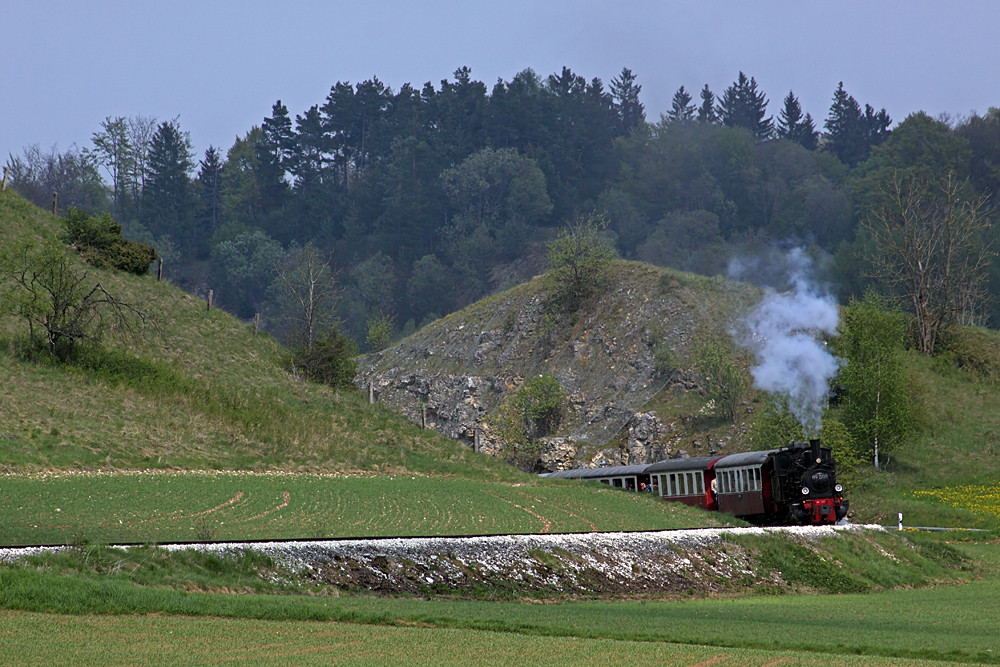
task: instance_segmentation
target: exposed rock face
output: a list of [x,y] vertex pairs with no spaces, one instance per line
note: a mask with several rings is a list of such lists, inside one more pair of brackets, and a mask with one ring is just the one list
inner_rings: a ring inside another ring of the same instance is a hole
[[[378,402],[386,403],[416,421],[489,454],[502,455],[505,445],[490,431],[486,418],[507,394],[523,385],[525,379],[543,374],[557,378],[567,395],[566,415],[557,434],[544,443],[541,465],[550,471],[601,460],[614,464],[654,461],[670,456],[670,426],[661,423],[655,414],[637,412],[667,385],[674,391],[698,390],[694,377],[675,366],[687,356],[691,340],[704,328],[722,329],[726,323],[688,305],[707,294],[733,312],[747,296],[746,288],[717,280],[689,277],[690,287],[665,279],[662,270],[635,264],[622,264],[598,300],[576,314],[561,314],[551,311],[544,276],[431,324],[393,348],[362,358],[356,382]],[[627,444],[613,443],[627,432]]]

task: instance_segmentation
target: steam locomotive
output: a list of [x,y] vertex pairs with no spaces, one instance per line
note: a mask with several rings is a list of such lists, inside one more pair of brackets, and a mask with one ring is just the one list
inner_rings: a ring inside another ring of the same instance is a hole
[[712,511],[726,512],[759,524],[789,524],[820,525],[833,524],[846,518],[850,502],[842,497],[842,487],[836,480],[835,462],[829,448],[822,447],[818,439],[777,449],[716,456],[670,459],[650,464],[565,470],[541,475],[550,478],[596,480],[617,488],[655,493],[665,500],[678,502]]

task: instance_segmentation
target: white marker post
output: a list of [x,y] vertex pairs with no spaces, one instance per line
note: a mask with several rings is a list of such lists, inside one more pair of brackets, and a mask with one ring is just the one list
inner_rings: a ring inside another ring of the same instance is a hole
[[903,527],[902,519],[903,515],[900,511],[898,514],[898,531],[902,531]]

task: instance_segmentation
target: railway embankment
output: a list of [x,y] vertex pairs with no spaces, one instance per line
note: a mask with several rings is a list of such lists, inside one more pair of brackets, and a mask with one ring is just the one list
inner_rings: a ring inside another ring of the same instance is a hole
[[[352,540],[185,544],[161,546],[165,550],[194,549],[226,557],[254,551],[264,554],[272,564],[260,576],[301,585],[321,594],[358,594],[474,597],[491,599],[576,596],[699,596],[791,591],[856,592],[878,588],[861,570],[873,567],[884,570],[946,571],[948,566],[940,564],[940,555],[922,554],[920,547],[899,534],[871,524],[825,527],[723,528],[673,531],[462,537],[398,538]],[[39,552],[39,548],[1,550],[0,560],[17,561]]]

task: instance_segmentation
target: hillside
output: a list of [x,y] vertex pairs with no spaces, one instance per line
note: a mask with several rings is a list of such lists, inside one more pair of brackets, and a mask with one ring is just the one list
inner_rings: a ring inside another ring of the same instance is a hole
[[[704,395],[693,367],[693,343],[705,334],[725,334],[734,318],[758,300],[761,293],[751,286],[623,261],[617,264],[597,301],[572,316],[560,316],[549,307],[550,276],[542,276],[441,319],[389,349],[361,360],[357,382],[376,400],[489,454],[510,458],[512,446],[496,436],[489,417],[530,378],[543,374],[555,377],[567,393],[565,421],[551,437],[544,438],[535,466],[550,470],[586,465],[641,463],[678,455],[755,449],[749,437],[755,413],[767,399],[756,391],[740,407],[736,425],[724,418]],[[983,329],[959,329],[947,337],[939,355],[931,359],[909,349],[902,359],[914,409],[915,429],[909,441],[895,451],[883,452],[883,468],[841,466],[855,519],[894,525],[900,511],[906,524],[1000,528],[1000,456],[1000,354],[1000,333]],[[826,416],[839,418],[836,403]]]
[[[708,454],[709,448],[726,448],[740,431],[715,418],[691,370],[695,341],[707,335],[724,335],[733,318],[759,299],[760,291],[747,285],[630,262],[619,262],[613,266],[597,299],[571,314],[562,314],[551,305],[551,276],[545,275],[487,299],[425,327],[396,346],[361,360],[357,380],[375,399],[476,448],[495,455],[502,455],[505,444],[491,427],[489,418],[503,399],[533,377],[545,375],[557,378],[569,404],[557,433],[545,441],[540,464],[551,471],[582,463],[626,464],[659,460],[684,450]],[[648,411],[652,401],[667,409],[659,413]]]
[[[15,340],[27,330],[23,322],[12,317],[0,318],[0,470],[29,471],[52,469],[189,469],[290,470],[317,472],[371,471],[460,472],[466,475],[506,478],[514,471],[486,457],[472,456],[468,449],[432,431],[422,430],[380,406],[371,406],[358,392],[334,392],[328,387],[306,382],[290,371],[285,350],[268,335],[255,336],[251,327],[151,275],[140,277],[96,269],[79,262],[79,270],[130,302],[140,305],[155,321],[141,339],[123,346],[108,338],[105,351],[85,364],[63,366],[41,361],[26,361],[15,353]],[[0,244],[56,237],[60,229],[60,220],[7,191],[0,193]]]
[[[111,346],[86,364],[64,366],[22,359],[15,344],[25,325],[10,316],[0,320],[0,472],[38,475],[52,471],[203,470],[304,472],[321,474],[408,473],[515,484],[539,483],[495,458],[473,452],[501,454],[485,417],[511,391],[536,374],[554,375],[566,390],[569,405],[565,421],[542,453],[543,464],[553,469],[581,462],[636,462],[687,452],[691,455],[751,448],[746,436],[760,396],[743,405],[737,425],[715,413],[691,371],[692,343],[706,332],[724,332],[732,316],[758,297],[751,287],[633,263],[618,263],[598,301],[575,316],[559,316],[547,308],[545,275],[437,321],[389,350],[358,360],[360,392],[339,392],[304,381],[290,370],[284,349],[267,335],[253,336],[252,327],[152,276],[137,278],[80,265],[80,269],[158,317],[143,340]],[[948,347],[934,360],[908,351],[905,367],[921,426],[909,443],[890,454],[884,470],[842,470],[857,520],[893,523],[901,511],[908,525],[1000,526],[1000,496],[995,481],[1000,475],[1000,392],[993,367],[982,368]],[[8,191],[0,194],[0,243],[56,236],[60,221]],[[173,507],[213,506],[250,488],[240,481],[220,499],[217,482],[185,480],[158,493]],[[328,522],[303,522],[342,535],[385,534],[389,525],[340,526],[332,516]],[[250,505],[232,508],[236,515],[249,518],[280,504],[285,482],[275,481],[256,502],[275,501],[259,510]],[[73,524],[59,523],[59,503],[37,505],[41,516],[52,517],[50,534],[68,536]],[[980,356],[997,355],[1000,333],[974,330]],[[220,527],[194,517],[178,529],[223,534]],[[442,526],[450,521],[444,497],[433,501]],[[672,526],[707,520],[676,515]],[[574,501],[598,508],[582,489]],[[24,511],[11,497],[10,517]],[[517,497],[503,498],[508,507],[518,507]],[[279,531],[293,537],[295,529],[284,525]],[[302,513],[315,511],[303,500]],[[199,513],[177,508],[189,518]],[[654,527],[649,520],[633,529]]]

